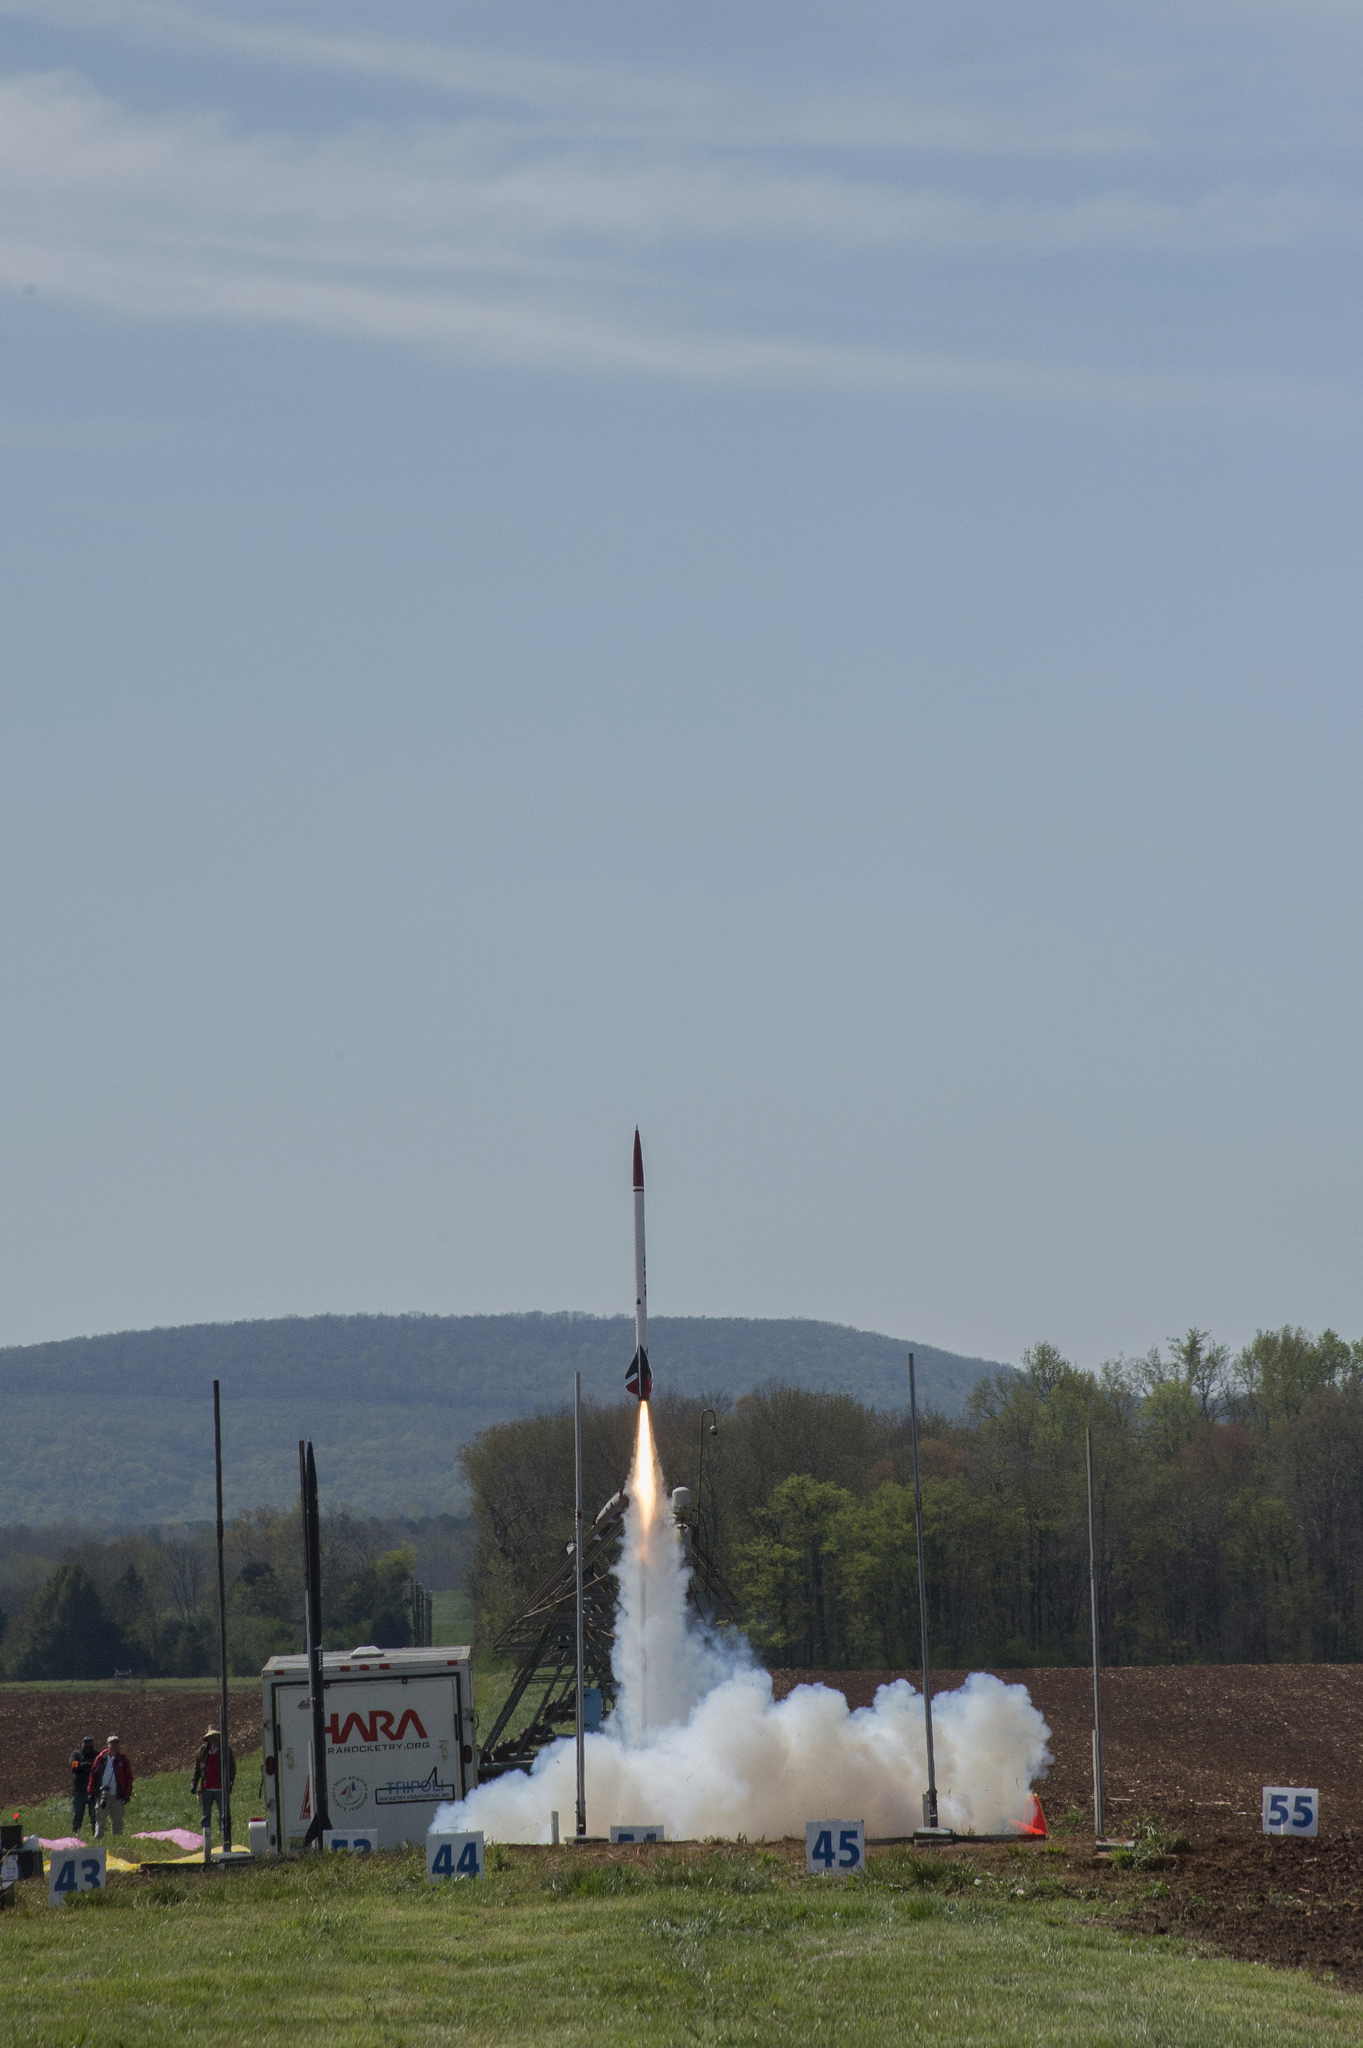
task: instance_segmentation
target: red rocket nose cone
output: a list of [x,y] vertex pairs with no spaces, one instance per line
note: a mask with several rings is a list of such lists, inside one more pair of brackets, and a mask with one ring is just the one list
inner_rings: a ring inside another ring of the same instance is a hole
[[635,1190],[642,1190],[644,1186],[642,1152],[639,1132],[636,1126],[634,1138],[633,1161],[633,1186]]

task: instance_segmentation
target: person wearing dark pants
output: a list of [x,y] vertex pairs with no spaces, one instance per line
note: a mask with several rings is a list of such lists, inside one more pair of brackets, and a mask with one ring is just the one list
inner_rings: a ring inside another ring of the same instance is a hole
[[207,1730],[195,1760],[191,1792],[200,1796],[204,1843],[204,1861],[210,1861],[213,1806],[217,1806],[219,1831],[224,1851],[231,1849],[223,1828],[223,1797],[224,1781],[222,1763],[224,1747],[227,1761],[226,1786],[230,1792],[236,1776],[236,1761],[229,1743],[225,1744],[220,1731],[211,1725]]
[[94,1803],[89,1792],[89,1778],[97,1753],[93,1738],[87,1734],[82,1739],[81,1746],[70,1754],[69,1765],[73,1775],[72,1786],[72,1834],[80,1833],[88,1808],[92,1823],[94,1818],[93,1807]]

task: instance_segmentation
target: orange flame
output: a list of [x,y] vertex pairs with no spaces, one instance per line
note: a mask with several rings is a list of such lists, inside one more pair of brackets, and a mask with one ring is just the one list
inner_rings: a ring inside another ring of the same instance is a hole
[[636,1444],[634,1479],[635,1494],[639,1505],[644,1531],[650,1529],[655,1518],[657,1503],[657,1486],[655,1453],[652,1437],[648,1402],[640,1402],[639,1408],[638,1430]]

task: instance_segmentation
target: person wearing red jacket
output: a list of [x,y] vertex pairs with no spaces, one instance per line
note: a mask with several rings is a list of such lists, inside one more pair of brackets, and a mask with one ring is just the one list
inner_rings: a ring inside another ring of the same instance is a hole
[[133,1773],[129,1760],[122,1752],[119,1736],[110,1733],[103,1749],[95,1759],[90,1771],[87,1790],[90,1805],[94,1815],[94,1837],[102,1840],[106,1813],[111,1820],[113,1835],[122,1835],[124,1808],[132,1793]]

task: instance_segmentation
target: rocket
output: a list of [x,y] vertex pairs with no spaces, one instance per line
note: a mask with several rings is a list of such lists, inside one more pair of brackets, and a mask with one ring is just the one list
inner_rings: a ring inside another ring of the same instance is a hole
[[636,1126],[633,1155],[633,1188],[636,1307],[636,1350],[626,1374],[626,1388],[642,1402],[649,1399],[652,1389],[652,1376],[647,1353],[647,1321],[645,1243],[644,1182],[640,1135]]

